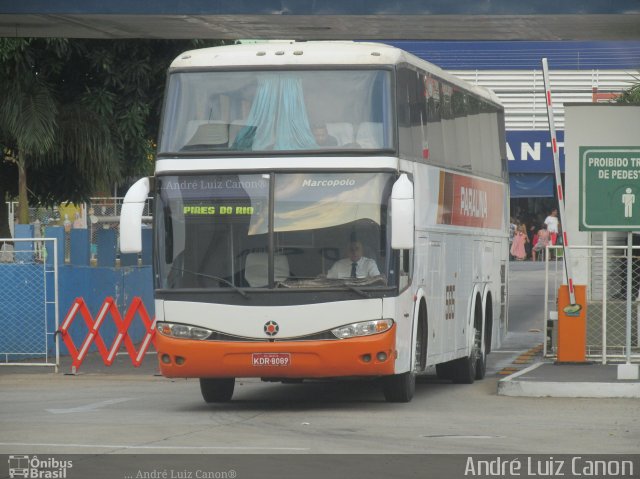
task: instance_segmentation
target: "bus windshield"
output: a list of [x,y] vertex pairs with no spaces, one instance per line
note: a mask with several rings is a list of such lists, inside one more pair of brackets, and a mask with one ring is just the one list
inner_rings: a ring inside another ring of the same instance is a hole
[[344,173],[213,174],[207,175],[161,176],[157,178],[156,225],[158,229],[156,257],[157,261],[157,287],[161,289],[274,288],[378,288],[393,284],[392,254],[389,248],[388,203],[394,178],[392,173]]
[[391,72],[387,70],[318,70],[308,70],[175,72],[170,75],[164,113],[159,153],[183,154],[187,155],[237,152],[351,150],[388,150],[392,148]]

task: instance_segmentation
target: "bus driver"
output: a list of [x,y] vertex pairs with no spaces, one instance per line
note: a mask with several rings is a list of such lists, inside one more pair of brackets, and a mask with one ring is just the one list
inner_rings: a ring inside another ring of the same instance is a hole
[[367,258],[362,256],[363,252],[363,246],[360,240],[355,240],[350,242],[348,250],[349,252],[349,257],[336,261],[329,270],[326,277],[332,279],[357,278],[363,278],[381,275],[374,259]]

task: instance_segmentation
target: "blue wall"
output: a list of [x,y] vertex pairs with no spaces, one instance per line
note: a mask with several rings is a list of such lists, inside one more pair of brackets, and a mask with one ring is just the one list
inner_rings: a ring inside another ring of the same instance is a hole
[[[54,254],[58,256],[58,297],[60,326],[76,298],[83,297],[93,318],[97,315],[105,299],[112,296],[123,319],[134,297],[140,296],[151,320],[155,315],[153,297],[153,280],[150,262],[151,240],[151,230],[144,230],[142,262],[128,257],[123,263],[136,265],[116,267],[116,235],[107,230],[98,236],[97,266],[91,266],[89,236],[86,230],[73,230],[67,234],[70,238],[71,251],[68,257],[70,263],[65,263],[65,230],[61,227],[45,228],[45,236],[58,238],[58,249],[54,252],[51,243],[43,258],[34,257],[33,248],[29,246],[29,252],[19,251],[27,249],[25,243],[15,242],[16,252],[14,263],[0,263],[0,352],[33,353],[28,355],[10,355],[9,360],[39,357],[46,346],[50,356],[55,355],[55,345],[53,340],[55,311],[54,306],[54,273],[43,274],[43,270],[53,271]],[[77,314],[69,330],[77,349],[89,331],[81,315]],[[116,334],[116,329],[109,313],[99,330],[108,350]],[[147,332],[140,318],[137,314],[128,332],[135,343],[139,343]],[[16,237],[33,238],[33,226],[16,225]],[[61,354],[68,354],[64,343],[60,340]],[[45,335],[45,314],[48,322]]]
[[[82,297],[86,303],[91,315],[95,319],[105,299],[110,296],[114,298],[121,316],[123,319],[130,304],[134,297],[140,296],[151,319],[154,317],[152,270],[151,266],[115,268],[105,267],[86,267],[66,265],[59,269],[59,288],[60,324],[77,297]],[[88,331],[81,314],[77,313],[73,323],[69,329],[75,345],[79,348]],[[109,313],[100,328],[100,333],[108,349],[112,343],[116,333],[116,329]],[[134,342],[140,342],[147,332],[137,314],[128,331]],[[62,342],[61,351],[66,354],[66,348]],[[96,350],[94,345],[91,350]]]

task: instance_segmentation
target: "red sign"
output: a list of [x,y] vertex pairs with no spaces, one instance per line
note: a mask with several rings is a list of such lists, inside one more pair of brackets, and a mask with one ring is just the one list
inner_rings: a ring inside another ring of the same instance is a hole
[[504,184],[448,172],[441,171],[440,174],[438,220],[438,224],[496,229],[501,229],[503,225]]

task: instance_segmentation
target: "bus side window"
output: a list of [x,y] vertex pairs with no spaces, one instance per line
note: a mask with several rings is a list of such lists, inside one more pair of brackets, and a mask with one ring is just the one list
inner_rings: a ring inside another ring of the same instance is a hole
[[425,75],[409,68],[403,67],[398,69],[397,78],[397,96],[396,101],[398,114],[397,115],[400,155],[407,158],[423,159],[423,150],[427,141],[426,135],[427,121],[427,109],[425,101]]

